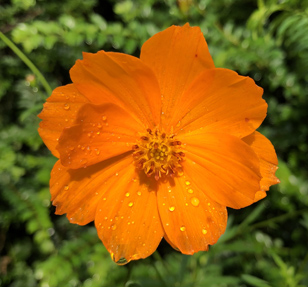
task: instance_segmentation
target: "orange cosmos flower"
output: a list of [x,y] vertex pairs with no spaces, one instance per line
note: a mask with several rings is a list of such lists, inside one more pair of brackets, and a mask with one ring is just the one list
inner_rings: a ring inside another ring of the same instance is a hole
[[266,196],[266,192],[270,186],[279,182],[275,175],[277,167],[277,158],[271,142],[256,131],[266,116],[267,104],[262,98],[262,88],[258,87],[251,78],[241,76],[230,70],[215,67],[200,29],[187,24],[183,27],[173,26],[153,36],[142,47],[140,59],[125,54],[101,51],[95,54],[83,53],[83,60],[78,60],[70,72],[72,84],[57,88],[47,100],[39,117],[43,120],[40,124],[39,133],[52,154],[59,158],[51,173],[50,188],[57,215],[66,213],[70,223],[84,225],[94,220],[100,238],[116,263],[124,263],[148,256],[154,252],[163,237],[175,248],[185,254],[192,254],[201,250],[207,250],[225,231],[227,220],[226,207],[243,208]]

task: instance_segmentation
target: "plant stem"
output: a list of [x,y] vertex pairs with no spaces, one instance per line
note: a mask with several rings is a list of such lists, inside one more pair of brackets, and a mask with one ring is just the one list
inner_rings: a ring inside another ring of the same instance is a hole
[[38,69],[24,53],[8,38],[0,31],[0,37],[7,46],[24,62],[37,77],[42,84],[44,88],[48,95],[52,94],[52,90],[50,86],[43,75],[42,74]]
[[164,261],[163,260],[158,252],[159,251],[155,251],[153,254],[153,256],[155,259],[157,261],[153,263],[154,270],[155,269],[158,276],[160,280],[162,285],[160,286],[167,287],[168,287],[168,285],[165,281],[158,268],[156,264],[157,264],[158,261],[159,262],[163,265],[164,265]]

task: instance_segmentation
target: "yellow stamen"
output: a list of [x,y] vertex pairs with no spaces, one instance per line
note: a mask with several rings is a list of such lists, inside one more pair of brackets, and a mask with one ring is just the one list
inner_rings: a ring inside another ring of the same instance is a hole
[[151,129],[147,129],[146,133],[141,134],[140,138],[137,142],[132,148],[134,152],[133,155],[135,160],[135,164],[137,168],[144,171],[147,176],[153,176],[157,180],[163,176],[170,176],[172,177],[177,175],[179,176],[183,174],[182,169],[181,163],[184,159],[185,155],[181,148],[181,142],[174,139],[175,135],[173,134],[169,136],[165,133],[161,133],[157,128],[153,133]]

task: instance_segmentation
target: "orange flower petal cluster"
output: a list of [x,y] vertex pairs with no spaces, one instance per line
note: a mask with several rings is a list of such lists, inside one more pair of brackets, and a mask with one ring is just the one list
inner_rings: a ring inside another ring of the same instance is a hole
[[268,139],[256,131],[266,116],[267,104],[262,98],[263,91],[251,78],[240,76],[231,70],[215,68],[205,40],[199,28],[186,25],[182,27],[173,26],[153,36],[142,47],[140,59],[128,55],[101,51],[95,54],[83,53],[83,60],[78,60],[70,72],[72,84],[57,88],[47,100],[39,116],[42,120],[39,131],[41,137],[54,156],[59,158],[51,173],[50,189],[53,203],[56,207],[56,214],[66,214],[70,222],[82,225],[94,221],[100,238],[116,263],[120,264],[146,257],[154,252],[163,237],[175,248],[185,254],[189,254],[208,249],[209,245],[215,244],[225,230],[227,221],[227,208],[243,208],[265,197],[270,186],[279,182],[275,175],[278,163],[274,148]]

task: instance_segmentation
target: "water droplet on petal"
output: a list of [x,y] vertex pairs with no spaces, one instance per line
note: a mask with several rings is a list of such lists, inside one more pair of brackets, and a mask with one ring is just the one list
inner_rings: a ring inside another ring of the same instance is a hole
[[67,184],[64,188],[64,190],[68,190],[69,188],[69,186]]
[[175,209],[174,205],[173,207],[172,205],[170,208],[169,206],[169,211],[174,211]]
[[192,205],[197,207],[198,206],[200,201],[199,200],[198,198],[194,197],[191,199],[191,203]]
[[133,202],[131,202],[127,205],[130,207],[134,206],[133,205]]
[[126,197],[130,197],[128,196],[131,194],[127,193],[125,195]]
[[192,194],[193,192],[193,190],[192,189],[188,189],[188,193]]
[[184,183],[188,186],[191,184],[189,183],[191,182],[187,181]]
[[106,116],[102,116],[102,120],[105,121],[107,120],[107,117]]
[[139,191],[136,193],[140,196],[141,196],[141,192]]
[[206,229],[202,229],[202,232],[204,235],[207,234],[207,230]]
[[69,104],[67,103],[65,103],[63,108],[66,110],[69,110],[70,108]]
[[185,226],[181,226],[180,229],[181,231],[185,231],[186,230]]
[[116,225],[115,224],[111,226],[111,229],[114,230],[116,229]]
[[114,262],[118,265],[124,265],[128,263],[130,262],[128,261],[123,257],[121,258],[117,261],[115,259],[115,255],[112,253],[111,252],[111,257]]

